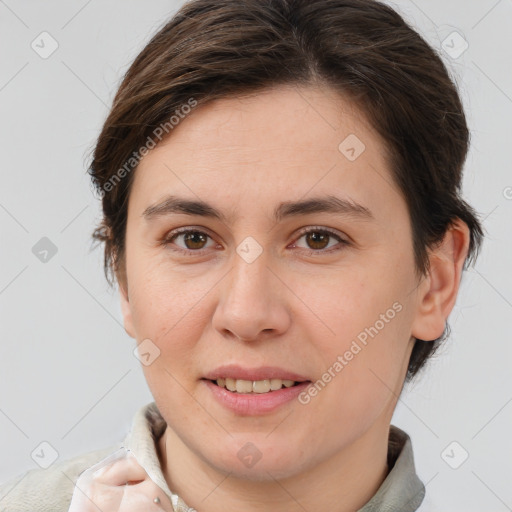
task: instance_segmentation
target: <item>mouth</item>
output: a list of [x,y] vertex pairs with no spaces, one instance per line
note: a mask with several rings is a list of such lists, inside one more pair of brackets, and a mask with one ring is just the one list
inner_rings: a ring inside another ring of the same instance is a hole
[[301,375],[279,367],[269,366],[254,368],[249,368],[233,364],[229,364],[219,367],[203,376],[201,381],[205,383],[213,398],[223,407],[238,415],[247,416],[268,414],[293,402],[301,392],[309,386],[312,381]]
[[221,388],[227,389],[228,391],[240,394],[260,394],[271,393],[286,388],[290,388],[309,381],[295,381],[287,379],[281,379],[277,378],[258,380],[252,380],[236,379],[227,377],[225,378],[218,378],[214,380],[207,379],[215,385]]

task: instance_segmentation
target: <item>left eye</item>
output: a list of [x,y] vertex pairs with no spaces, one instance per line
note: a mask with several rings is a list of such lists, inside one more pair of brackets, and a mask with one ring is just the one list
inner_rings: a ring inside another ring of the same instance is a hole
[[332,231],[316,228],[303,231],[301,235],[297,240],[304,238],[307,245],[306,249],[309,249],[311,253],[318,252],[329,252],[322,250],[333,247],[328,245],[333,238],[339,243],[343,245],[348,245],[348,242]]

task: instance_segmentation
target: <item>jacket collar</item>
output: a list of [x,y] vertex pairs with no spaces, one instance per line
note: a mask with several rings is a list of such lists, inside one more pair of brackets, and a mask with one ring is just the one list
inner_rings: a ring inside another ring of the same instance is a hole
[[[376,493],[358,512],[413,512],[418,509],[425,495],[425,487],[416,473],[411,441],[407,433],[392,424],[390,428],[388,447],[388,465],[390,471]],[[194,510],[186,505],[182,499],[170,490],[163,475],[158,456],[156,446],[158,440],[163,434],[166,428],[166,423],[159,411],[154,401],[138,410],[133,421],[131,429],[124,441],[124,447],[131,450],[138,462],[146,471],[150,477],[170,498],[174,508],[174,512],[194,512]]]

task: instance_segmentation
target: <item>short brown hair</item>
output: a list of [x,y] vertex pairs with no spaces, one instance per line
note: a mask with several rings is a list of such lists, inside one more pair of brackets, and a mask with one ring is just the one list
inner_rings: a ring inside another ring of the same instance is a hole
[[[440,242],[453,221],[458,217],[469,226],[470,246],[464,269],[475,260],[484,236],[476,213],[461,197],[462,171],[469,144],[469,134],[464,112],[457,90],[440,56],[389,6],[374,0],[193,0],[188,2],[159,30],[136,58],[124,76],[95,147],[89,171],[96,189],[102,197],[103,219],[92,235],[94,240],[105,243],[104,261],[106,278],[124,279],[124,249],[128,199],[135,169],[138,163],[135,151],[146,144],[158,128],[193,99],[197,104],[241,94],[253,93],[278,84],[312,85],[322,83],[330,86],[352,100],[368,118],[386,143],[393,178],[404,196],[410,214],[416,270],[419,276],[429,271],[428,249]],[[416,340],[409,363],[406,381],[412,379],[449,333],[448,323],[442,336],[434,341]]]

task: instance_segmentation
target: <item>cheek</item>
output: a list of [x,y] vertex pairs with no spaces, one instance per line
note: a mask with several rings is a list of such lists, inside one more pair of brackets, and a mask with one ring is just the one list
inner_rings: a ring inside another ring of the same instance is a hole
[[170,396],[175,401],[186,401],[186,392],[184,395],[180,384],[188,389],[189,385],[185,377],[195,376],[197,372],[196,357],[196,344],[201,338],[204,325],[201,316],[205,314],[203,297],[205,293],[204,288],[188,283],[176,273],[166,273],[157,268],[152,269],[148,267],[138,275],[133,274],[130,289],[133,323],[137,337],[137,341],[150,340],[149,345],[157,356],[150,365],[141,364],[149,388],[156,400],[168,401]]
[[315,308],[332,332],[327,336],[310,335],[316,340],[317,348],[323,354],[322,359],[325,373],[319,376],[322,382],[329,380],[326,390],[326,398],[333,408],[339,411],[351,411],[350,417],[364,418],[382,408],[397,390],[401,383],[404,361],[408,346],[411,316],[404,298],[407,294],[402,291],[405,287],[403,283],[388,279],[377,280],[379,272],[362,272],[356,272],[334,284],[329,284],[328,293],[321,295],[311,289],[305,291],[309,298],[313,292],[317,300]]
[[365,329],[371,326],[379,319],[379,315],[391,307],[393,294],[380,283],[376,279],[366,268],[353,268],[340,271],[337,276],[330,275],[319,286],[317,281],[314,286],[301,283],[301,296],[307,297],[307,303],[313,311],[318,312],[318,316],[328,330],[327,336],[320,338],[316,337],[317,343],[321,343],[324,351],[335,357],[349,349],[351,341],[355,339],[361,334],[361,339],[365,334]]
[[191,326],[198,325],[198,319],[200,315],[204,315],[204,297],[215,285],[218,278],[211,273],[196,277],[190,275],[189,269],[178,269],[165,262],[161,263],[155,262],[147,257],[144,261],[141,257],[139,265],[132,268],[132,274],[129,278],[130,286],[130,294],[133,298],[132,309],[133,320],[138,334],[158,342],[173,338],[177,340],[186,339],[188,336],[179,336],[184,331],[189,332]]

